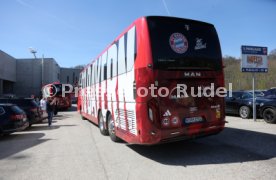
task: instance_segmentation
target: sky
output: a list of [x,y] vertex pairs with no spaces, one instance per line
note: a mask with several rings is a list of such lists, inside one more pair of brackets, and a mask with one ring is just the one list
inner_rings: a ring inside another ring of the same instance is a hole
[[84,65],[89,63],[96,57],[126,28],[139,17],[151,15],[172,16],[197,20],[208,22],[214,25],[218,33],[221,45],[223,55],[240,57],[240,49],[241,45],[247,45],[264,46],[268,47],[268,52],[276,48],[276,0],[189,0],[85,0],[0,0],[0,50],[1,50],[16,58],[32,58],[33,56],[28,49],[31,47],[37,50],[37,57],[54,58],[61,67],[73,67],[77,65]]

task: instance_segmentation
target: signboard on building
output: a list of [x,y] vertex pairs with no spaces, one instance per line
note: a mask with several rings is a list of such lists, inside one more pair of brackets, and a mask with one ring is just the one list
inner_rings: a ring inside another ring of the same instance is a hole
[[244,72],[268,72],[267,50],[267,47],[248,46],[241,46],[242,57],[241,64],[241,71]]

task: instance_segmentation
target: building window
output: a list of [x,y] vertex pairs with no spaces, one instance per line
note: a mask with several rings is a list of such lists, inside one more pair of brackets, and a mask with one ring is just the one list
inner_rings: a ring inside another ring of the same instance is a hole
[[75,81],[74,83],[75,77],[75,72],[73,72],[73,80],[72,78],[73,82],[72,82],[74,85]]
[[69,76],[67,76],[67,83],[69,83]]

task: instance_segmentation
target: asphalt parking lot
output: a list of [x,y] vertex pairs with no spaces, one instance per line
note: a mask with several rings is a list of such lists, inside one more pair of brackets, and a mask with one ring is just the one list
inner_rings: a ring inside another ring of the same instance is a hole
[[68,112],[61,112],[53,121],[53,125],[50,129],[46,123],[38,124],[34,125],[31,129],[0,138],[0,179],[35,179],[112,179],[116,180],[133,179],[234,179],[267,179],[276,180],[276,124],[268,124],[260,120],[254,122],[251,120],[244,120],[237,117],[227,117],[228,124],[223,132],[218,135],[191,141],[173,143],[154,146],[149,146],[129,145],[125,143],[115,143],[111,141],[109,137],[102,136],[96,126],[89,122],[81,120],[77,112],[73,109]]

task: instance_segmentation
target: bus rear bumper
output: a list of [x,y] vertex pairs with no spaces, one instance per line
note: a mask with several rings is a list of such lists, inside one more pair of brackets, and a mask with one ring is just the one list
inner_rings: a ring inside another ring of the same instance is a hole
[[142,141],[141,144],[146,144],[151,145],[179,141],[193,139],[204,137],[217,134],[219,133],[224,129],[225,121],[221,121],[220,123],[212,124],[211,125],[200,128],[182,128],[166,130],[154,131],[149,132],[149,136],[143,139],[147,141]]

